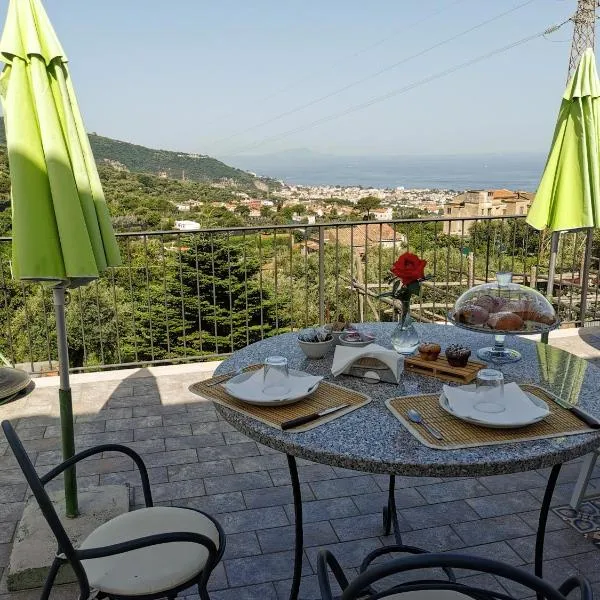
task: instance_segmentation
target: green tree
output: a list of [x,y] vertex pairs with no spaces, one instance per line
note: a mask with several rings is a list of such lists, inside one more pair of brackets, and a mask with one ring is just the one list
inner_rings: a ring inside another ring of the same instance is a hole
[[358,200],[356,204],[356,209],[361,214],[365,215],[367,220],[370,220],[371,216],[371,212],[375,209],[380,207],[381,203],[380,199],[374,196],[366,196]]

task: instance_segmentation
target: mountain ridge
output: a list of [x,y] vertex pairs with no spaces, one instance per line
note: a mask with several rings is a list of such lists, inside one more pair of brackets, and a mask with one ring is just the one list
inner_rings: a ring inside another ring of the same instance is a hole
[[[246,187],[255,187],[259,189],[269,182],[268,178],[257,177],[247,171],[230,166],[215,158],[201,154],[195,154],[150,148],[145,146],[102,136],[95,133],[88,134],[95,159],[100,164],[107,164],[133,172],[150,174],[165,177],[171,179],[185,179],[205,183],[213,183],[228,182]],[[0,145],[6,145],[6,137],[3,117],[0,120]]]

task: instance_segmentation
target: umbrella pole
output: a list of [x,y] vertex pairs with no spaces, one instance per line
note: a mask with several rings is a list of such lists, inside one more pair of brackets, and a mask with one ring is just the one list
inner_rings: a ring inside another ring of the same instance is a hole
[[[65,313],[65,289],[62,285],[53,289],[53,296],[56,320],[60,384],[59,391],[61,430],[63,461],[71,458],[75,453],[74,430],[71,388],[69,378],[69,360]],[[76,473],[75,467],[71,467],[64,472],[64,480],[66,516],[73,518],[78,516],[79,512],[78,507]]]
[[[556,269],[556,265],[560,236],[560,232],[552,232],[551,245],[549,260],[549,267],[546,296],[552,305],[553,300],[554,282]],[[549,335],[548,331],[541,334],[541,342],[548,344]]]
[[580,316],[580,324],[582,328],[585,324],[585,319],[587,310],[587,306],[589,283],[589,274],[591,262],[591,258],[593,247],[593,241],[594,231],[591,227],[587,232],[585,251],[583,265],[581,280],[581,293]]

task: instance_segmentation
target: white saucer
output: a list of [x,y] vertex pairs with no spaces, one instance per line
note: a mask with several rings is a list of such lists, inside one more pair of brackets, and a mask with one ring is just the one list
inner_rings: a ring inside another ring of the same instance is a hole
[[[241,385],[259,372],[262,379],[262,368],[258,371],[242,373],[230,379],[222,385],[226,392],[237,399],[250,404],[261,406],[282,406],[294,403],[299,401],[313,393],[319,386],[322,377],[316,377],[305,372],[289,369],[289,374],[292,391],[283,397],[275,396],[275,397],[262,394],[257,394],[255,386]],[[300,379],[309,378],[305,386]]]
[[[473,406],[474,411],[477,416],[471,415],[459,415],[452,410],[444,393],[440,395],[439,403],[441,408],[453,416],[464,421],[477,425],[489,428],[502,429],[507,429],[524,427],[538,422],[546,418],[550,413],[547,403],[532,393],[522,390],[535,407],[539,408],[540,412],[537,416],[525,419],[514,411],[508,411],[495,403],[490,403],[482,402]],[[465,387],[475,389],[475,385]]]

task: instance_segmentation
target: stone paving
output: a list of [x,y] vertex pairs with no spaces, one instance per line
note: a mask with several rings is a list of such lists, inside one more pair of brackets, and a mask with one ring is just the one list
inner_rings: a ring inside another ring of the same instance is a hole
[[[228,535],[226,554],[209,582],[213,600],[287,599],[292,571],[293,527],[292,499],[285,457],[244,437],[220,418],[212,405],[187,391],[190,383],[210,376],[210,371],[192,366],[116,372],[74,377],[77,449],[108,442],[125,443],[141,453],[148,466],[156,503],[189,506],[208,511],[219,519]],[[475,479],[397,478],[397,499],[400,523],[406,543],[440,551],[460,550],[531,568],[537,516],[547,471]],[[318,597],[315,571],[318,548],[325,547],[333,551],[351,576],[369,551],[393,540],[382,536],[381,509],[386,496],[387,478],[301,461],[299,467],[304,499],[306,545],[302,597]],[[37,387],[28,397],[0,408],[0,416],[14,421],[40,472],[61,461],[57,393],[52,381],[37,380]],[[600,551],[551,514],[546,546],[546,572],[549,580],[557,582],[578,571],[592,580],[600,596]],[[0,441],[0,568],[7,565],[14,529],[21,514],[27,491],[21,473],[5,443]],[[132,506],[142,504],[140,482],[129,458],[106,455],[82,462],[77,474],[80,487],[122,482],[130,485]],[[566,503],[579,466],[571,463],[564,467],[554,502]],[[28,600],[39,597],[39,590],[7,593],[4,576],[0,584],[0,600]],[[77,598],[74,586],[56,587],[55,598]],[[475,583],[502,586],[498,579],[477,576]],[[591,490],[600,492],[600,467],[591,483]],[[518,599],[525,594],[516,585],[507,587]]]

